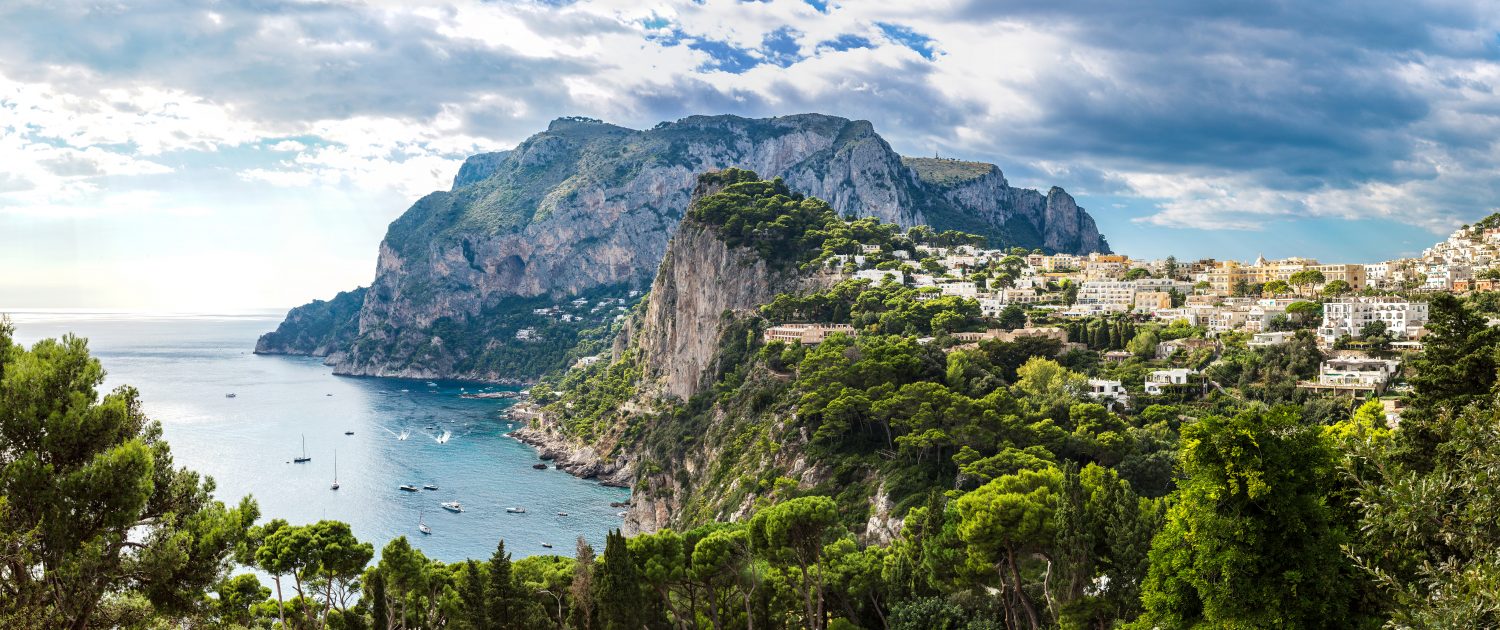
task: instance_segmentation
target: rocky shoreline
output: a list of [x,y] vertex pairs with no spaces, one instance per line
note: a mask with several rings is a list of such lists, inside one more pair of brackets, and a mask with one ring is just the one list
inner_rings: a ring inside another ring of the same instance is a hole
[[553,462],[555,468],[584,479],[593,479],[603,485],[614,487],[629,488],[634,480],[634,473],[631,465],[618,466],[602,461],[591,447],[578,447],[554,434],[531,427],[525,427],[512,431],[509,436],[532,447],[537,451],[539,459]]

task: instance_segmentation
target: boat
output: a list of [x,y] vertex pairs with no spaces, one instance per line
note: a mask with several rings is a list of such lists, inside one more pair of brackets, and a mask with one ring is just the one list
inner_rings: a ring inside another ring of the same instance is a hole
[[440,488],[434,484],[424,484],[422,489],[429,490],[437,490]]
[[441,505],[446,510],[457,513],[462,513],[464,510],[460,502],[457,501],[443,502]]
[[569,516],[569,513],[565,512],[558,512],[557,515],[561,517],[565,517]]
[[334,395],[331,393],[326,393],[325,396],[330,397]]
[[354,432],[352,431],[346,431],[343,433],[347,436],[351,436],[354,435]]
[[532,468],[539,470],[544,470],[547,468],[546,464],[542,463],[536,463],[538,464],[533,464]]
[[338,490],[340,487],[337,477],[337,470],[336,449],[334,455],[334,473],[335,473],[333,482],[331,485],[331,490]]
[[550,543],[543,542],[539,544],[544,548],[550,549],[554,546]]
[[429,381],[425,384],[429,387],[435,387],[438,385],[434,382]]
[[421,515],[419,513],[419,522],[418,529],[425,535],[430,535],[432,532],[431,528],[424,522]]
[[622,517],[622,518],[627,516],[627,512],[623,511],[617,513],[617,516]]
[[310,461],[311,457],[306,455],[305,446],[305,434],[302,437],[302,455],[293,459],[294,463],[305,463]]
[[237,394],[233,393],[226,393],[225,397],[228,398],[235,398]]
[[408,484],[404,484],[400,486],[399,485],[398,489],[403,491],[412,492],[417,492],[418,488],[414,486]]
[[512,513],[522,514],[526,513],[526,508],[522,507],[507,507],[505,512]]

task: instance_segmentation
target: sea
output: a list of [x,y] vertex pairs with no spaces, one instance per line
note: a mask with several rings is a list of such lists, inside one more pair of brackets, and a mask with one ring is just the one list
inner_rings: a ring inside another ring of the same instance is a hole
[[[71,333],[85,338],[107,372],[103,392],[125,384],[138,389],[145,413],[162,424],[177,464],[213,478],[216,498],[230,504],[250,495],[259,503],[263,521],[278,517],[296,525],[331,519],[349,523],[356,537],[380,547],[402,535],[429,557],[447,562],[488,558],[502,538],[514,558],[546,553],[571,556],[580,535],[601,550],[606,533],[623,521],[610,503],[628,501],[629,491],[577,478],[556,469],[534,470],[539,460],[534,449],[507,436],[516,426],[501,417],[509,399],[462,399],[460,394],[516,389],[477,383],[335,376],[318,358],[254,355],[257,336],[276,328],[282,314],[266,312],[226,315],[174,315],[34,310],[9,312],[17,341],[26,345]],[[464,512],[455,514],[440,507],[447,501],[461,502]],[[438,490],[401,491],[402,484],[437,486]],[[431,527],[431,535],[419,533],[419,521]],[[305,453],[311,460],[303,464],[292,461]]]

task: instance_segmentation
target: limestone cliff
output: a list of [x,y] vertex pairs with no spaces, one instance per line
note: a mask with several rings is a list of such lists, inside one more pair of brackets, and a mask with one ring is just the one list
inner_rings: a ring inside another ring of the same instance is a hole
[[[905,226],[924,224],[988,235],[994,243],[1081,253],[1108,250],[1090,217],[1058,188],[1050,194],[1010,187],[996,166],[983,164],[973,175],[934,177],[942,161],[904,160],[866,122],[813,114],[763,119],[697,115],[640,132],[590,119],[562,118],[510,151],[473,156],[461,167],[452,190],[428,194],[392,224],[379,248],[375,282],[365,294],[352,342],[329,338],[316,344],[331,348],[337,374],[460,378],[535,377],[550,366],[538,361],[517,373],[514,355],[532,351],[510,339],[525,323],[500,326],[494,322],[515,321],[517,313],[591,291],[643,289],[650,281],[686,208],[698,173],[735,166],[782,178],[796,191],[827,200],[840,215],[873,216]],[[554,339],[580,335],[578,328],[559,331]]]
[[[629,364],[630,394],[618,403],[608,405],[588,430],[580,430],[577,404],[567,399],[547,407],[530,427],[514,433],[515,437],[537,447],[542,456],[574,474],[636,488],[622,527],[629,534],[714,520],[733,520],[746,516],[761,493],[751,487],[760,476],[789,476],[808,488],[828,481],[830,474],[803,456],[807,436],[793,425],[790,409],[766,409],[741,400],[718,404],[702,395],[741,365],[748,335],[758,339],[757,310],[780,294],[824,291],[843,278],[842,274],[819,264],[805,270],[747,247],[730,246],[715,227],[687,217],[675,232],[653,283],[647,307],[620,330],[609,367],[598,367],[601,381],[610,370]],[[759,368],[744,374],[744,379],[779,385],[786,377]],[[778,445],[773,449],[736,449],[747,441]],[[694,200],[716,192],[713,186],[698,185]],[[881,519],[872,531],[891,526]]]

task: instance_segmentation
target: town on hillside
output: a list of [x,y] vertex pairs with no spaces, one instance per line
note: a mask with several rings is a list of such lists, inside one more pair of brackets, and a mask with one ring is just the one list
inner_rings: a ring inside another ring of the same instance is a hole
[[[1161,364],[1133,385],[1105,378],[1090,378],[1090,396],[1129,408],[1132,388],[1148,396],[1205,389],[1214,385],[1201,374],[1206,361],[1180,368],[1168,359],[1206,349],[1215,358],[1226,344],[1263,349],[1293,343],[1300,333],[1310,335],[1324,358],[1315,377],[1298,380],[1297,387],[1308,392],[1363,396],[1402,392],[1402,357],[1423,347],[1430,295],[1440,292],[1463,294],[1500,289],[1500,222],[1493,216],[1477,224],[1465,226],[1416,257],[1368,264],[1326,263],[1303,257],[1245,262],[1230,260],[1134,259],[1125,254],[1049,254],[1021,249],[987,249],[977,244],[916,244],[912,251],[864,245],[862,254],[832,255],[825,264],[873,286],[889,282],[916,289],[916,300],[930,300],[947,296],[976,301],[983,316],[997,326],[981,332],[953,332],[945,345],[948,350],[968,348],[985,339],[1012,341],[1021,337],[1047,337],[1060,341],[1062,349],[1098,349],[1105,361],[1123,361],[1140,354]],[[1155,340],[1153,348],[1127,347],[1133,338],[1069,339],[1069,332],[1088,337],[1086,322],[1103,319],[1158,325],[1187,333]],[[770,322],[763,340],[816,345],[832,334],[858,334],[850,324],[825,322]],[[1388,396],[1387,412],[1392,421],[1399,418],[1400,402]],[[919,340],[925,344],[938,340],[931,336]]]

